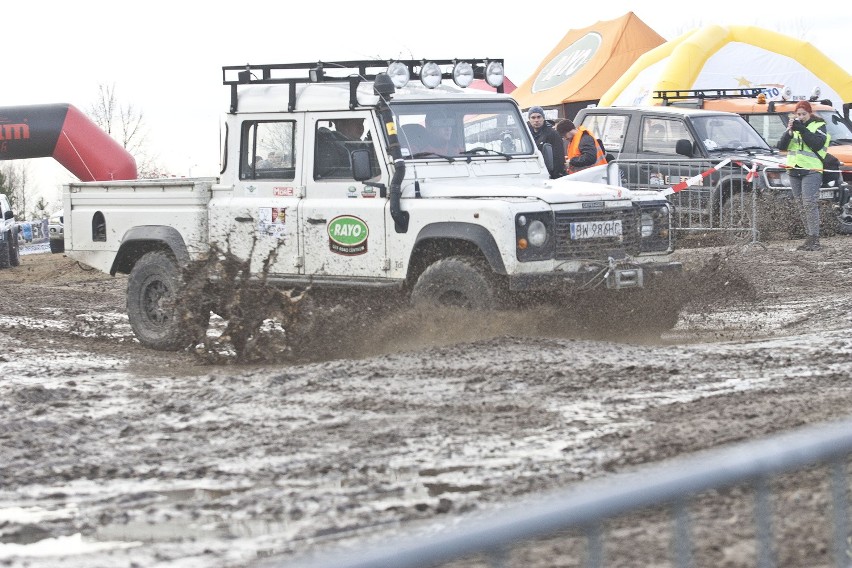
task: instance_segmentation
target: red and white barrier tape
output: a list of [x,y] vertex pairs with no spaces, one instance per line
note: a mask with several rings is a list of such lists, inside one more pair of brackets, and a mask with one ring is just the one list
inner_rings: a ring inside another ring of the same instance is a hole
[[747,172],[746,179],[747,182],[752,182],[755,177],[756,177],[758,164],[753,162],[752,168],[748,168],[743,162],[737,161],[734,163],[738,165]]
[[714,172],[719,170],[726,165],[731,162],[731,158],[726,158],[711,168],[699,174],[668,188],[661,193],[664,195],[668,195],[679,192],[688,187],[694,185],[699,185],[702,181],[705,178]]

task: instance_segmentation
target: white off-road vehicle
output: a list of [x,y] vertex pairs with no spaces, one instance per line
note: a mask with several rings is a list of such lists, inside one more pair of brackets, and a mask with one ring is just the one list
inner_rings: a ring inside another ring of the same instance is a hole
[[[223,83],[230,89],[221,178],[71,183],[64,187],[65,252],[67,256],[110,273],[129,273],[128,312],[133,331],[143,344],[159,349],[179,349],[197,341],[212,310],[227,319],[240,311],[236,280],[293,292],[335,289],[345,294],[408,299],[417,305],[440,305],[489,310],[509,305],[547,302],[559,310],[582,289],[622,294],[654,286],[680,271],[672,260],[671,205],[654,192],[634,192],[606,182],[606,167],[555,180],[549,179],[545,155],[537,151],[517,103],[503,92],[502,60],[414,61],[253,65],[223,67]],[[650,305],[632,310],[651,331],[673,326],[678,312]],[[493,92],[466,88],[476,78],[492,86]],[[201,280],[184,270],[194,265],[207,266]],[[214,263],[230,261],[235,268],[209,268]],[[186,293],[188,288],[205,290],[199,298]]]

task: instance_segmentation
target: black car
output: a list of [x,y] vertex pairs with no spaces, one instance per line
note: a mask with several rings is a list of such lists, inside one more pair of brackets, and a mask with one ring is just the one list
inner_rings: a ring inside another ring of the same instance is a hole
[[767,164],[779,164],[784,160],[777,151],[769,146],[754,128],[738,114],[677,107],[648,106],[644,107],[598,107],[581,109],[573,122],[587,128],[604,143],[605,149],[620,165],[623,185],[630,189],[679,189],[671,198],[677,207],[681,228],[747,227],[751,220],[752,191],[759,188],[761,180],[757,170]]

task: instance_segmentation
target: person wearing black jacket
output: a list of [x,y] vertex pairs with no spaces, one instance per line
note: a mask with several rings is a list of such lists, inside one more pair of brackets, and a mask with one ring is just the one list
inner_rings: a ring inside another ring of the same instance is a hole
[[551,179],[556,179],[565,175],[565,155],[563,143],[561,138],[556,131],[552,128],[552,124],[545,120],[544,112],[541,106],[533,106],[528,111],[528,125],[532,134],[537,147],[543,154],[543,145],[547,143],[551,144],[553,157],[552,169],[549,171]]
[[787,165],[795,207],[800,213],[806,232],[806,241],[796,250],[813,251],[820,250],[819,236],[820,220],[818,203],[824,163],[830,139],[826,130],[826,124],[819,116],[815,115],[809,102],[800,100],[796,105],[794,115],[789,118],[788,127],[777,144],[779,149],[787,151]]

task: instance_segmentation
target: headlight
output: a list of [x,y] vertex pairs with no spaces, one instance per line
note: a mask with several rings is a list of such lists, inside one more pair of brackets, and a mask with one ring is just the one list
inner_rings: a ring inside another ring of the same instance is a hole
[[539,220],[535,220],[530,223],[527,234],[529,244],[536,247],[541,247],[547,242],[547,231],[544,223]]
[[666,203],[659,203],[655,204],[647,204],[639,209],[639,234],[640,238],[639,247],[640,252],[646,253],[653,252],[663,252],[669,250],[671,245],[670,204]]
[[765,175],[767,186],[771,188],[781,188],[790,187],[789,175],[786,170],[778,169],[765,169]]
[[516,252],[518,260],[523,262],[547,260],[552,258],[555,244],[554,214],[550,211],[540,211],[538,212],[525,212],[516,215],[515,220],[516,242]]

